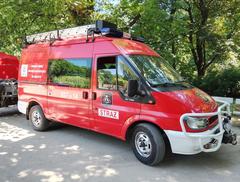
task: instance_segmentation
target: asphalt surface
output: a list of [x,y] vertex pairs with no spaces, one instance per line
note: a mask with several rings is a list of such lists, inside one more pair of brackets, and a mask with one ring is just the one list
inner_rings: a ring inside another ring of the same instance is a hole
[[[105,182],[109,181],[138,182],[158,181],[165,182],[182,182],[195,181],[200,182],[235,181],[239,181],[240,177],[240,145],[233,146],[231,145],[223,145],[219,151],[214,153],[202,153],[194,156],[174,155],[157,167],[150,167],[142,164],[136,159],[131,150],[129,144],[108,136],[66,125],[54,125],[48,132],[37,132],[33,131],[29,123],[24,116],[18,113],[14,107],[9,109],[0,109],[0,182],[19,182],[17,181],[32,182],[38,181],[47,182],[78,181],[100,181]],[[240,128],[233,129],[240,135]]]

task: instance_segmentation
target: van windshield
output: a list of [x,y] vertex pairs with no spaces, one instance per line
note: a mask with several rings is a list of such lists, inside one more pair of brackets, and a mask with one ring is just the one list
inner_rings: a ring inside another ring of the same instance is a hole
[[177,84],[184,82],[183,78],[165,61],[160,57],[151,56],[139,55],[129,55],[130,58],[139,70],[144,77],[151,85],[152,86],[169,86]]

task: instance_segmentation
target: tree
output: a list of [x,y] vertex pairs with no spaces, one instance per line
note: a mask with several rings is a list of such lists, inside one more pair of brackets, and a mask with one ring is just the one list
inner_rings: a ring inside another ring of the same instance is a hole
[[187,35],[189,42],[189,46],[195,63],[197,68],[198,77],[203,77],[205,74],[208,67],[222,58],[224,58],[229,51],[229,48],[227,44],[233,38],[235,33],[239,32],[240,28],[239,19],[240,7],[240,1],[225,1],[197,0],[185,0],[186,5],[182,9],[186,11],[189,20],[188,25],[188,30]]
[[171,63],[173,67],[179,71],[183,76],[192,80],[196,78],[202,78],[208,70],[212,70],[216,64],[225,62],[231,59],[239,62],[240,40],[240,1],[236,0],[223,0],[219,1],[209,0],[129,0],[114,1],[106,0],[99,1],[91,0],[36,0],[14,1],[2,0],[0,4],[0,50],[11,54],[20,55],[23,37],[30,34],[79,25],[91,23],[97,19],[105,19],[117,24],[123,31],[130,31],[133,35],[144,37],[147,43],[157,51]]
[[177,69],[188,77],[193,76],[196,69],[197,78],[202,78],[205,74],[208,68],[218,62],[225,61],[229,58],[229,52],[237,52],[238,48],[240,27],[239,21],[240,5],[240,1],[230,0],[212,1],[214,0],[161,0],[133,1],[135,6],[128,6],[129,1],[125,0],[120,2],[118,6],[111,6],[113,12],[110,19],[115,20],[122,27],[127,27],[130,21],[132,22],[131,27],[135,35],[143,36],[148,44],[149,44],[162,55]]
[[143,0],[121,0],[118,4],[112,3],[112,1],[107,0],[103,0],[98,6],[99,13],[98,17],[102,17],[101,18],[117,24],[119,28],[126,31],[130,31],[133,27],[139,20],[143,11]]
[[78,24],[91,22],[91,14],[93,10],[94,2],[93,0],[86,0],[82,1],[78,0],[38,0],[34,1],[30,0],[20,1],[12,1],[4,0],[0,2],[0,50],[11,54],[20,55],[22,45],[24,36],[36,33],[41,32],[70,27]]
[[92,21],[94,12],[94,8],[96,4],[95,0],[71,0],[67,1],[68,10],[70,13],[72,17],[74,24],[78,25],[82,25],[87,24]]

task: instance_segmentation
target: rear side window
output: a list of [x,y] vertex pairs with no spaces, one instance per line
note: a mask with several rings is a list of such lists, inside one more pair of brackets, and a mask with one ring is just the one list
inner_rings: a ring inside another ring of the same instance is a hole
[[80,59],[63,59],[51,60],[49,61],[48,72],[48,79],[50,84],[61,86],[75,87],[78,88],[90,88],[91,76],[91,71],[92,59],[90,58],[82,58]]

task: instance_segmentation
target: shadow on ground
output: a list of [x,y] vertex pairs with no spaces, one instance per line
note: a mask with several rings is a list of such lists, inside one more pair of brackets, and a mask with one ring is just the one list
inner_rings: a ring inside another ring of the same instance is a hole
[[16,113],[13,116],[11,111],[6,117],[0,117],[0,181],[52,181],[56,182],[69,181],[136,181],[142,182],[151,181],[182,182],[195,181],[238,181],[240,177],[240,159],[239,155],[240,151],[240,145],[235,146],[225,145],[217,153],[204,153],[192,156],[176,155],[172,155],[165,161],[158,166],[154,167],[150,167],[142,164],[135,158],[128,143],[123,142],[115,138],[86,130],[54,122],[48,132],[36,132],[31,129],[31,126],[24,116]]
[[0,108],[0,117],[12,116],[16,114],[16,115],[20,115],[20,114],[16,106],[12,106],[14,107],[4,108]]

